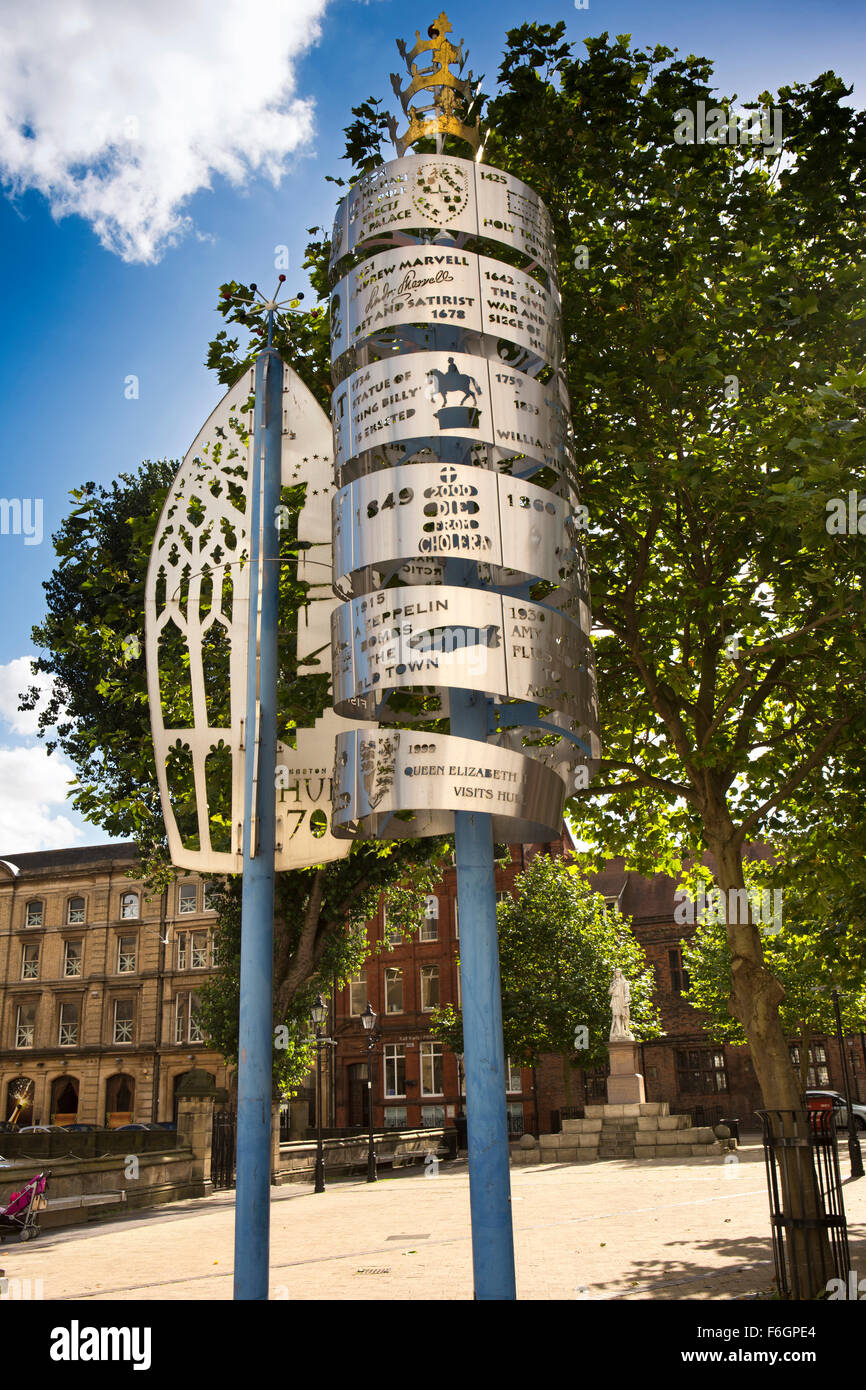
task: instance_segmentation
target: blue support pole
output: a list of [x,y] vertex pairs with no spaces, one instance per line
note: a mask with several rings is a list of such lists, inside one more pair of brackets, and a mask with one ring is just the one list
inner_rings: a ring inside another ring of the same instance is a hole
[[[475,1298],[479,1300],[512,1300],[516,1298],[506,1103],[506,1087],[496,909],[492,826],[490,814],[471,811],[455,811],[455,838],[460,929],[460,947],[471,1215]],[[482,694],[468,691],[450,691],[450,728],[453,735],[487,741],[488,700]]]
[[273,1030],[272,1026],[274,878],[276,803],[273,778],[277,757],[277,632],[279,581],[279,534],[276,521],[280,497],[283,369],[279,355],[271,348],[269,343],[256,362],[253,478],[251,487],[249,637],[245,734],[245,794],[239,1040],[234,1299],[267,1301],[269,1288],[269,1232],[271,1160]]

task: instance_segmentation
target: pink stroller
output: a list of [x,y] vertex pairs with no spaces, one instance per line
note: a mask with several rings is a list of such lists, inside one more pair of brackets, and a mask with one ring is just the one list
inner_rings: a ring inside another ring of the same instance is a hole
[[13,1192],[7,1205],[0,1208],[0,1244],[13,1231],[19,1231],[21,1241],[26,1241],[38,1235],[40,1230],[37,1219],[38,1213],[46,1206],[47,1200],[45,1194],[50,1173],[44,1172],[36,1175],[25,1184],[19,1192]]

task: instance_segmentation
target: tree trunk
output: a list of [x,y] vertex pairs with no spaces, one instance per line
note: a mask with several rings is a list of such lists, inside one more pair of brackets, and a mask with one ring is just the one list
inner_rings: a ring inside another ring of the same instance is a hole
[[[728,943],[732,953],[730,1010],[745,1030],[765,1109],[792,1112],[796,1122],[785,1120],[783,1134],[792,1138],[795,1123],[800,1135],[808,1134],[808,1121],[778,1007],[785,994],[782,985],[765,966],[759,931],[752,919],[751,906],[744,912],[730,912],[731,890],[745,890],[741,850],[735,839],[731,823],[707,835],[708,847],[715,861],[717,885],[725,896]],[[800,1288],[803,1297],[814,1297],[823,1291],[834,1270],[827,1232],[819,1227],[789,1229],[785,1242],[793,1286]],[[790,1218],[813,1220],[823,1214],[809,1147],[784,1146],[777,1150],[783,1213]]]

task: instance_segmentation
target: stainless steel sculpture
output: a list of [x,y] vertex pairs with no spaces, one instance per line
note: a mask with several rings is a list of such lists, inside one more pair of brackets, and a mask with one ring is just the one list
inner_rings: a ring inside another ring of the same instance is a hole
[[[249,636],[249,534],[254,377],[252,369],[222,399],[191,446],[175,478],[157,528],[146,582],[145,623],[149,699],[157,774],[172,863],[207,872],[241,872],[243,865],[243,823],[247,653]],[[330,671],[330,616],[336,604],[331,585],[331,429],[326,415],[298,376],[286,366],[284,374],[281,472],[283,485],[307,484],[298,524],[298,579],[310,587],[298,624],[297,653],[299,675]],[[279,744],[276,768],[260,768],[257,775],[273,783],[277,809],[276,870],[302,867],[346,856],[351,846],[330,832],[334,736],[347,724],[327,708],[313,729],[298,729],[295,748]],[[280,527],[282,515],[266,518],[265,524]]]
[[[475,1292],[483,1299],[515,1298],[492,842],[548,841],[560,835],[565,796],[588,780],[598,757],[597,706],[583,535],[587,519],[578,499],[571,445],[555,246],[549,213],[533,190],[510,174],[484,166],[471,74],[463,79],[463,43],[454,46],[444,12],[405,56],[411,79],[407,89],[391,78],[410,123],[405,133],[390,125],[399,156],[414,143],[435,136],[437,150],[388,161],[357,181],[338,209],[332,235],[330,307],[335,481],[333,532],[336,592],[346,601],[332,614],[335,709],[342,715],[378,721],[380,727],[338,735],[334,781],[334,835],[396,839],[454,832],[458,879]],[[477,153],[474,161],[444,153],[444,140],[456,136]],[[415,61],[423,52],[432,64],[421,70]],[[428,105],[409,106],[419,92]]]

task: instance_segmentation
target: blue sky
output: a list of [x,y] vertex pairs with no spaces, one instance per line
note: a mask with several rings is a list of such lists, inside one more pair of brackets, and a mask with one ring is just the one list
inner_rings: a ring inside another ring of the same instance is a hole
[[[0,0],[0,244],[2,248],[4,331],[0,345],[0,408],[9,439],[0,464],[0,497],[43,499],[43,541],[26,545],[24,535],[0,535],[0,853],[104,840],[98,828],[83,825],[63,799],[69,771],[39,750],[27,721],[14,715],[33,625],[43,614],[42,584],[54,565],[50,536],[67,509],[69,489],[89,479],[104,483],[148,457],[181,458],[222,392],[203,364],[207,344],[221,323],[214,310],[218,284],[230,278],[272,283],[275,246],[289,246],[289,289],[304,286],[300,266],[308,227],[331,224],[337,191],[324,175],[341,173],[342,133],[352,106],[373,93],[395,108],[388,74],[403,67],[393,40],[426,30],[439,8],[386,0],[150,0],[147,6],[128,0],[40,0],[38,7]],[[531,18],[549,24],[564,19],[571,41],[606,31],[712,58],[719,90],[749,100],[760,91],[834,70],[856,89],[852,101],[860,106],[866,73],[866,13],[860,0],[703,5],[667,0],[650,7],[635,0],[591,0],[583,11],[571,5],[482,0],[448,10],[456,38],[466,38],[472,70],[493,90],[506,30]],[[125,381],[138,377],[138,399],[126,399]],[[123,132],[109,153],[104,129]]]

